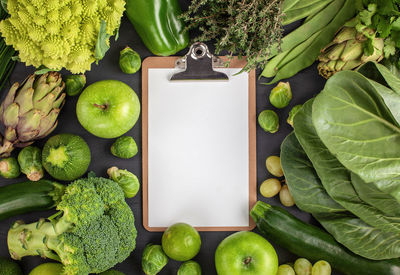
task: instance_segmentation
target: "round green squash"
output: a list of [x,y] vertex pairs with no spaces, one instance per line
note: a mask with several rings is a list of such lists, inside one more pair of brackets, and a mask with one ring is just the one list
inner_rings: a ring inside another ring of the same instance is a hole
[[0,257],[0,274],[3,275],[23,275],[22,269],[20,267],[17,262],[14,261],[8,258]]
[[42,156],[42,164],[46,171],[55,179],[66,181],[72,181],[82,176],[88,169],[91,159],[91,152],[86,142],[79,136],[71,134],[60,134],[52,137],[47,141],[43,149]]

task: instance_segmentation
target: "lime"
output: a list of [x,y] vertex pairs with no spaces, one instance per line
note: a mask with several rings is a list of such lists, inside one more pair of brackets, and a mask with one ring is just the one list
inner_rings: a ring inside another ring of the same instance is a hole
[[169,227],[164,233],[162,237],[162,247],[164,251],[167,256],[174,260],[181,261],[187,261],[191,259],[198,254],[201,246],[201,239],[199,233],[191,225],[184,223],[178,223]]
[[63,265],[59,263],[44,263],[34,268],[29,274],[30,275],[58,275],[62,273],[63,271]]

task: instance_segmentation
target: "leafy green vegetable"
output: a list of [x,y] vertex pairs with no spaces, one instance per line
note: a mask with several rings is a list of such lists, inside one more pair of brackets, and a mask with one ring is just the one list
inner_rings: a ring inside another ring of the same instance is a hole
[[317,97],[306,102],[294,118],[294,134],[289,135],[282,144],[281,161],[287,183],[299,208],[312,214],[321,224],[328,231],[341,243],[354,252],[364,257],[376,260],[383,259],[398,258],[400,251],[400,182],[398,150],[399,134],[400,80],[381,64],[367,63],[359,69],[359,72],[347,71],[338,73],[328,80],[324,89]]
[[400,143],[400,128],[377,91],[374,85],[358,72],[345,71],[338,73],[328,80],[324,90],[316,97],[313,107],[313,122],[319,137],[327,147],[347,169],[357,174],[366,182],[374,182],[385,179],[392,179],[400,176],[400,147],[395,145]]
[[111,35],[107,33],[106,28],[106,22],[102,19],[100,23],[100,28],[97,39],[95,47],[95,52],[94,56],[96,60],[96,63],[103,58],[110,47],[109,43],[109,39]]
[[372,226],[389,232],[400,233],[400,217],[383,215],[385,214],[361,200],[351,183],[351,177],[350,173],[325,146],[319,138],[312,122],[313,114],[312,109],[316,101],[312,100],[305,103],[303,107],[294,118],[294,127],[296,136],[312,163],[320,179],[322,184],[329,195],[333,199],[345,208],[362,219],[365,222]]
[[35,70],[34,74],[37,75],[41,75],[45,74],[49,72],[56,71],[60,71],[58,70],[50,69],[45,66],[42,65],[40,66]]
[[324,188],[311,162],[298,141],[294,133],[292,133],[283,141],[281,149],[281,159],[287,183],[298,207],[302,210],[311,213],[334,238],[355,253],[369,259],[379,259],[394,258],[400,255],[399,239],[396,234],[384,232],[367,224],[357,217],[349,212],[331,198]]
[[390,195],[383,192],[377,188],[375,184],[371,183],[365,183],[357,174],[351,173],[351,181],[354,188],[360,198],[365,202],[378,209],[384,213],[388,215],[395,216],[400,216],[400,206],[397,200]]
[[398,76],[397,76],[388,68],[383,65],[379,64],[375,62],[368,62],[359,68],[358,71],[360,73],[369,79],[373,80],[391,89],[397,93],[398,94],[400,94],[400,80]]

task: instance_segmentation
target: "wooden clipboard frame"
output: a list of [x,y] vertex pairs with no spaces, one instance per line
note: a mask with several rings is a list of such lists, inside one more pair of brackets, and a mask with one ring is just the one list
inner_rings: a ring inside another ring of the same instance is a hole
[[[152,68],[175,68],[175,61],[180,57],[174,56],[168,57],[147,57],[142,64],[142,153],[143,157],[142,161],[143,165],[142,172],[142,189],[143,225],[146,230],[152,232],[161,232],[166,230],[166,227],[149,227],[148,222],[148,70]],[[252,70],[249,74],[249,85],[248,92],[249,104],[248,108],[249,112],[248,116],[249,126],[249,212],[257,200],[257,179],[256,140],[256,77],[255,70]],[[255,224],[249,214],[249,226],[241,227],[194,227],[199,231],[245,231],[255,229]],[[230,63],[230,68],[243,68],[246,63],[245,59],[238,59],[236,56]],[[228,59],[225,57],[220,57],[224,62]]]

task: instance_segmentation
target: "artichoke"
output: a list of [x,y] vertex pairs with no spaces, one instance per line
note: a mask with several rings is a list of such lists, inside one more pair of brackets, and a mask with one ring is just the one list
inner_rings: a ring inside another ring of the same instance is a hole
[[[328,78],[339,71],[346,70],[352,70],[357,68],[368,61],[374,61],[378,62],[383,59],[384,55],[383,49],[384,47],[384,41],[382,38],[378,38],[374,36],[375,31],[369,28],[365,27],[361,30],[357,30],[355,25],[349,24],[345,24],[338,32],[334,40],[323,49],[321,51],[321,55],[317,58],[320,62],[318,66],[318,71],[323,77]],[[365,43],[368,39],[372,39],[373,52],[369,55],[365,54]]]
[[5,157],[9,156],[14,147],[25,147],[33,143],[34,141],[45,137],[53,131],[57,125],[57,118],[62,107],[65,101],[65,93],[62,93],[64,89],[65,85],[60,74],[56,72],[50,72],[40,76],[36,75],[31,75],[20,85],[17,83],[13,84],[0,107],[0,121],[2,125],[2,132],[0,136],[0,157]]

